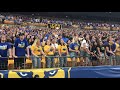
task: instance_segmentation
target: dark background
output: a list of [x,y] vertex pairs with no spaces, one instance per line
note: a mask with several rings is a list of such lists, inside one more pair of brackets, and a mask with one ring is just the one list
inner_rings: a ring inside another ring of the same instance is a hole
[[116,17],[120,18],[120,12],[8,12],[11,13],[21,14],[30,15],[34,13],[35,15],[39,15],[37,14],[42,15],[49,15],[47,16],[51,15],[58,16],[56,15],[61,15],[66,16],[64,15],[69,16],[79,16],[83,15],[92,16],[96,16],[109,17]]
[[120,12],[5,12],[5,14],[12,14],[10,15],[15,14],[25,15],[34,16],[49,16],[47,17],[51,16],[50,17],[62,18],[71,19],[86,20],[102,21],[107,22],[120,22]]

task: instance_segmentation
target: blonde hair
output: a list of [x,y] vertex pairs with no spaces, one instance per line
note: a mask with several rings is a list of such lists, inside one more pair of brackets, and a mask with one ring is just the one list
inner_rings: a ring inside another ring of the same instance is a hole
[[39,39],[35,39],[34,43],[32,44],[36,46],[37,43]]

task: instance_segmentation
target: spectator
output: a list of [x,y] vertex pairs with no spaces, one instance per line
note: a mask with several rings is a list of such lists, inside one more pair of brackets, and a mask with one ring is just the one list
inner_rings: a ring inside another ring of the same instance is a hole
[[109,59],[109,62],[107,62],[111,65],[113,65],[113,60],[115,60],[115,56],[114,52],[115,48],[116,47],[114,41],[113,43],[113,39],[110,35],[108,39],[108,40],[105,45],[106,45],[106,52]]
[[119,39],[115,39],[116,44],[115,42],[116,45],[115,52],[116,60],[116,64],[119,65],[120,65],[120,46]]
[[[20,38],[16,39],[15,42],[13,49],[13,55],[15,59],[14,60],[14,67],[17,68],[24,68],[23,65],[24,63],[25,65],[26,60],[25,56],[26,56],[29,58],[30,57],[29,54],[28,42],[27,41],[24,37],[24,35],[25,34],[21,33],[19,34]],[[26,48],[27,50],[27,56],[26,54]]]
[[100,63],[100,65],[105,65],[106,63],[106,59],[105,61],[106,57],[105,59],[106,55],[105,47],[102,42],[103,41],[99,41],[97,47],[98,54]]
[[53,68],[55,64],[54,63],[54,57],[53,57],[55,53],[55,49],[51,46],[51,42],[48,40],[47,39],[46,44],[44,47],[44,50],[45,54],[49,57],[46,57],[46,62],[47,68]]
[[[67,67],[67,62],[68,50],[66,43],[64,43],[64,42],[61,38],[60,44],[58,49],[60,58],[60,67]],[[64,57],[61,57],[62,56]]]
[[89,57],[90,59],[90,55],[91,51],[90,53],[89,44],[85,41],[87,40],[83,40],[81,44],[80,54],[81,58],[82,59],[80,59],[83,63],[84,61],[87,66],[90,60]]
[[6,42],[6,36],[4,35],[1,36],[0,50],[0,70],[7,70],[8,68],[8,57],[7,59],[8,55],[8,51],[9,53],[9,58],[13,58],[12,57],[11,47],[10,44]]
[[42,57],[40,56],[45,55],[40,44],[39,38],[38,40],[37,38],[34,42],[34,43],[31,47],[32,56],[32,60],[33,68],[41,68],[41,59]]
[[71,42],[70,47],[69,45],[69,50],[70,56],[72,60],[72,66],[75,67],[76,63],[76,59],[78,58],[76,58],[79,53],[80,53],[79,50],[79,45],[77,44],[77,40],[76,38],[74,42]]

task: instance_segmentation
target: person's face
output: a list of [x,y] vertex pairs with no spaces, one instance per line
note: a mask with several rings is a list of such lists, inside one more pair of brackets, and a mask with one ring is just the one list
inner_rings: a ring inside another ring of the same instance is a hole
[[23,35],[19,37],[21,38],[19,39],[24,39],[24,35]]
[[54,43],[56,43],[56,39],[55,38],[51,41]]
[[64,42],[62,38],[61,41],[62,45]]
[[78,38],[73,39],[75,40],[76,43],[78,40]]
[[93,35],[92,40],[95,40],[95,37]]
[[71,41],[69,39],[68,43],[69,45]]
[[109,36],[109,40],[112,41],[112,36]]
[[95,41],[94,45],[97,46],[97,43]]
[[36,44],[39,46],[40,46],[40,40],[38,40]]
[[119,40],[118,40],[115,42],[119,44]]
[[1,39],[2,42],[5,42],[6,40],[6,36],[2,36]]
[[101,43],[100,41],[100,45],[103,45],[102,41]]
[[86,39],[89,40],[89,35],[88,36],[87,34]]
[[62,37],[63,36],[59,36],[60,40]]
[[47,45],[50,45],[50,41],[48,39],[47,41]]

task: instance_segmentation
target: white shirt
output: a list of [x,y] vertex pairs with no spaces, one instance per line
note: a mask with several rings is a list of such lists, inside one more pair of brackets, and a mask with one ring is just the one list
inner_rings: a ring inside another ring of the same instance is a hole
[[86,48],[89,48],[89,44],[85,41],[87,40],[83,40],[81,44],[81,48],[82,47],[86,46]]
[[51,45],[54,49],[57,48],[58,48],[58,44],[56,43]]

